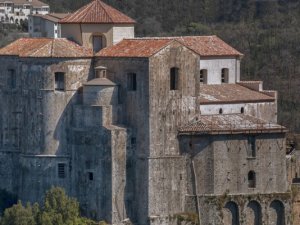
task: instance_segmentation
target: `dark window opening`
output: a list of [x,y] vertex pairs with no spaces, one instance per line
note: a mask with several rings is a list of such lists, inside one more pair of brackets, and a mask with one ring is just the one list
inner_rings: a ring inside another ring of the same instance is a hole
[[206,84],[207,82],[207,70],[206,69],[202,69],[201,71],[200,69],[200,83],[202,83]]
[[221,82],[224,83],[228,83],[229,75],[229,69],[227,68],[223,68],[221,71]]
[[106,69],[97,69],[96,71],[95,78],[106,78]]
[[223,109],[221,107],[219,110],[219,114],[223,114]]
[[170,90],[178,90],[178,83],[179,73],[179,69],[175,67],[174,67],[170,69]]
[[133,137],[131,139],[131,145],[135,145],[136,143],[136,139],[137,138]]
[[135,73],[128,73],[128,90],[131,91],[136,91],[137,89],[137,78]]
[[9,75],[8,80],[8,86],[13,89],[16,88],[16,74],[14,69],[9,69],[8,72]]
[[241,110],[241,114],[244,114],[244,107],[242,107]]
[[94,178],[93,172],[88,172],[88,177],[91,182],[92,180],[93,182]]
[[96,52],[100,51],[104,46],[103,45],[103,37],[100,35],[95,35],[97,36],[93,36],[93,41],[92,39],[93,43],[93,51]]
[[248,139],[248,146],[249,156],[252,157],[256,157],[256,140],[255,136],[249,136]]
[[59,163],[58,166],[58,177],[63,179],[64,178],[66,177],[65,168],[66,165],[63,163]]
[[65,73],[61,72],[56,72],[55,75],[55,90],[60,91],[64,91],[65,89]]
[[256,186],[256,175],[254,171],[250,171],[248,174],[248,187],[251,188],[255,188]]

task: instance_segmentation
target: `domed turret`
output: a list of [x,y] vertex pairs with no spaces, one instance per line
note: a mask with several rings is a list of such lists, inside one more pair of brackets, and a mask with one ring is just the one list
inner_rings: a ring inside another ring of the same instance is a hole
[[118,97],[117,93],[118,89],[116,84],[106,78],[96,78],[88,82],[83,85],[83,103],[86,105],[91,105],[104,106],[113,105],[117,104]]

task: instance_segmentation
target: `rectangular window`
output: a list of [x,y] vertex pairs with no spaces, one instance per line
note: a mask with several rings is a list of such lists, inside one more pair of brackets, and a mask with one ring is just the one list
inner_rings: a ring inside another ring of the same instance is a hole
[[200,69],[200,83],[207,84],[207,70],[206,69],[202,69],[201,71]]
[[88,177],[90,181],[94,180],[94,177],[92,172],[88,172]]
[[65,73],[61,72],[57,72],[56,74],[55,72],[55,90],[60,91],[64,91],[65,89]]
[[137,78],[135,73],[128,73],[128,90],[131,91],[136,91],[137,89]]
[[136,139],[137,138],[133,137],[131,139],[131,145],[135,145],[136,143]]
[[14,69],[9,69],[8,72],[8,77],[9,75],[8,80],[8,86],[13,89],[16,88],[16,74]]
[[58,176],[59,178],[64,179],[66,176],[65,169],[66,165],[63,163],[59,163],[58,166]]
[[229,81],[229,69],[227,68],[223,68],[221,72],[221,82],[224,83],[228,83]]
[[179,73],[179,69],[175,67],[174,67],[170,69],[170,90],[178,90],[178,83]]
[[248,156],[250,157],[254,157],[252,158],[256,157],[256,140],[255,136],[251,136],[249,137],[248,138]]

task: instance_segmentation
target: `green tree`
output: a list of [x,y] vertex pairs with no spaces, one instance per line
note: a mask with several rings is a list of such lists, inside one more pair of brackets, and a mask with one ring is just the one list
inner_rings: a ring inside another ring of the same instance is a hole
[[20,200],[17,204],[12,206],[12,207],[5,210],[3,217],[1,221],[1,225],[36,225],[36,222],[34,217],[33,214],[31,206],[28,204],[24,207],[21,202]]
[[73,225],[78,224],[80,220],[79,215],[79,204],[76,200],[76,199],[68,197],[63,189],[58,187],[54,187],[56,188],[52,188],[46,193],[45,200],[40,219],[41,219],[41,224],[46,225]]

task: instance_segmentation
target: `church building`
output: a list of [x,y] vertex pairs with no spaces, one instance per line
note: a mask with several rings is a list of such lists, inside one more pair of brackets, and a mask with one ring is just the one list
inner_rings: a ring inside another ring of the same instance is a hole
[[216,36],[155,37],[135,38],[134,31],[135,21],[112,7],[99,0],[94,0],[60,20],[61,38],[22,38],[0,49],[0,188],[15,194],[24,202],[40,201],[45,192],[53,186],[63,187],[69,195],[77,198],[85,215],[96,220],[104,220],[112,224],[159,225],[193,224],[206,225],[291,225],[291,201],[286,169],[285,146],[287,129],[277,123],[277,92],[263,89],[263,81],[242,81],[240,73],[241,53]]

